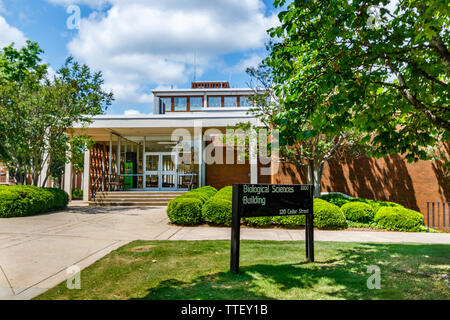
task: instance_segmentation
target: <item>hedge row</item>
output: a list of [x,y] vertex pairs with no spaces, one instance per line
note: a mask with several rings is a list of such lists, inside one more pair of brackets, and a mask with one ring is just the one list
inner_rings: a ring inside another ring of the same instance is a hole
[[[209,187],[205,187],[193,190],[181,196],[177,197],[169,203],[167,211],[169,219],[172,223],[184,225],[193,225],[205,222],[221,225],[230,226],[232,218],[232,187],[228,186],[216,192]],[[314,206],[315,224],[318,228],[327,229],[338,229],[346,227],[346,220],[344,215],[339,207],[320,199],[314,199]],[[281,217],[266,217],[244,218],[243,221],[246,226],[261,226],[278,225],[288,227],[296,227],[305,225],[305,216],[283,216]],[[192,195],[197,192],[201,195]],[[209,188],[207,192],[204,188]]]
[[20,217],[34,215],[60,209],[66,208],[69,201],[69,195],[64,191],[59,189],[47,188],[40,188],[33,186],[26,186],[18,185],[16,186],[0,186],[0,217],[4,218],[13,217]]
[[322,199],[341,207],[341,209],[349,222],[361,223],[378,228],[396,231],[420,231],[423,225],[423,215],[416,211],[405,208],[399,204],[386,201],[372,200],[361,198],[352,198],[348,199],[339,194],[330,194],[328,195],[321,196]]
[[176,197],[168,203],[167,214],[171,223],[183,225],[194,225],[199,224],[204,222],[202,215],[202,209],[204,204],[213,196],[218,192],[215,188],[208,186],[198,188],[190,191],[182,195]]

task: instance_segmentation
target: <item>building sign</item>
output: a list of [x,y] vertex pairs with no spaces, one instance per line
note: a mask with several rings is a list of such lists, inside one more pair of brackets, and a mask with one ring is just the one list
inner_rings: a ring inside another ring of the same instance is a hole
[[264,184],[233,184],[232,211],[231,259],[230,264],[231,271],[235,273],[239,272],[240,223],[241,218],[249,217],[274,216],[305,215],[306,219],[305,233],[306,245],[306,257],[310,262],[314,261],[313,211],[313,185],[286,185]]

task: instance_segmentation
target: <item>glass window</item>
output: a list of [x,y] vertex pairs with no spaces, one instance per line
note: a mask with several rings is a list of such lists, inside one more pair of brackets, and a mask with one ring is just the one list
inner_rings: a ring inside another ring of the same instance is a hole
[[245,96],[241,96],[240,99],[240,106],[245,107],[251,107],[252,105],[252,101],[249,97]]
[[208,107],[213,108],[215,107],[219,107],[223,106],[221,104],[221,97],[208,97]]
[[187,98],[180,98],[176,97],[178,98],[174,98],[174,111],[186,111],[187,109]]
[[224,107],[237,107],[237,97],[224,97]]
[[160,98],[160,100],[165,111],[171,111],[171,98]]
[[203,98],[201,97],[190,97],[190,110],[193,111],[197,110],[201,110],[203,106]]

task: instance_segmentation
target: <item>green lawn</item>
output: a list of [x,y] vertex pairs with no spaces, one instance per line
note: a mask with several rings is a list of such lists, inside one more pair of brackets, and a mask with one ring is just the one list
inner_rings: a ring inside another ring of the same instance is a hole
[[[81,290],[67,290],[65,282],[36,298],[39,299],[450,299],[450,291],[444,275],[450,273],[450,245],[399,244],[380,244],[316,242],[316,263],[305,263],[305,242],[241,241],[241,273],[236,275],[229,273],[230,241],[136,241],[116,250],[83,271],[81,275]],[[368,290],[366,283],[369,276],[366,272],[369,265],[378,265],[381,270],[381,290]],[[130,249],[139,246],[151,246],[151,252],[135,252]]]

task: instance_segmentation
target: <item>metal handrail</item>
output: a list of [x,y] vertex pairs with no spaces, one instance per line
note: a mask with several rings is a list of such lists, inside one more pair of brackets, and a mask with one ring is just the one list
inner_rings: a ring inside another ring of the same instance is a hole
[[96,189],[94,189],[96,184],[97,184],[98,181],[99,183],[99,179],[103,177],[103,173],[99,175],[96,179],[92,185],[93,188],[90,190],[92,190],[91,199],[95,201],[96,194],[97,194],[100,189],[103,185],[104,184],[100,184],[100,186]]
[[[110,191],[111,187],[114,182],[109,179],[105,179],[105,175],[107,177],[114,176],[118,176],[120,181],[121,175],[113,174],[107,174],[101,173],[96,179],[92,185],[91,192],[91,200],[95,201],[96,196],[100,189],[105,189]],[[101,184],[95,189],[95,186],[99,181],[101,179],[103,180]]]

